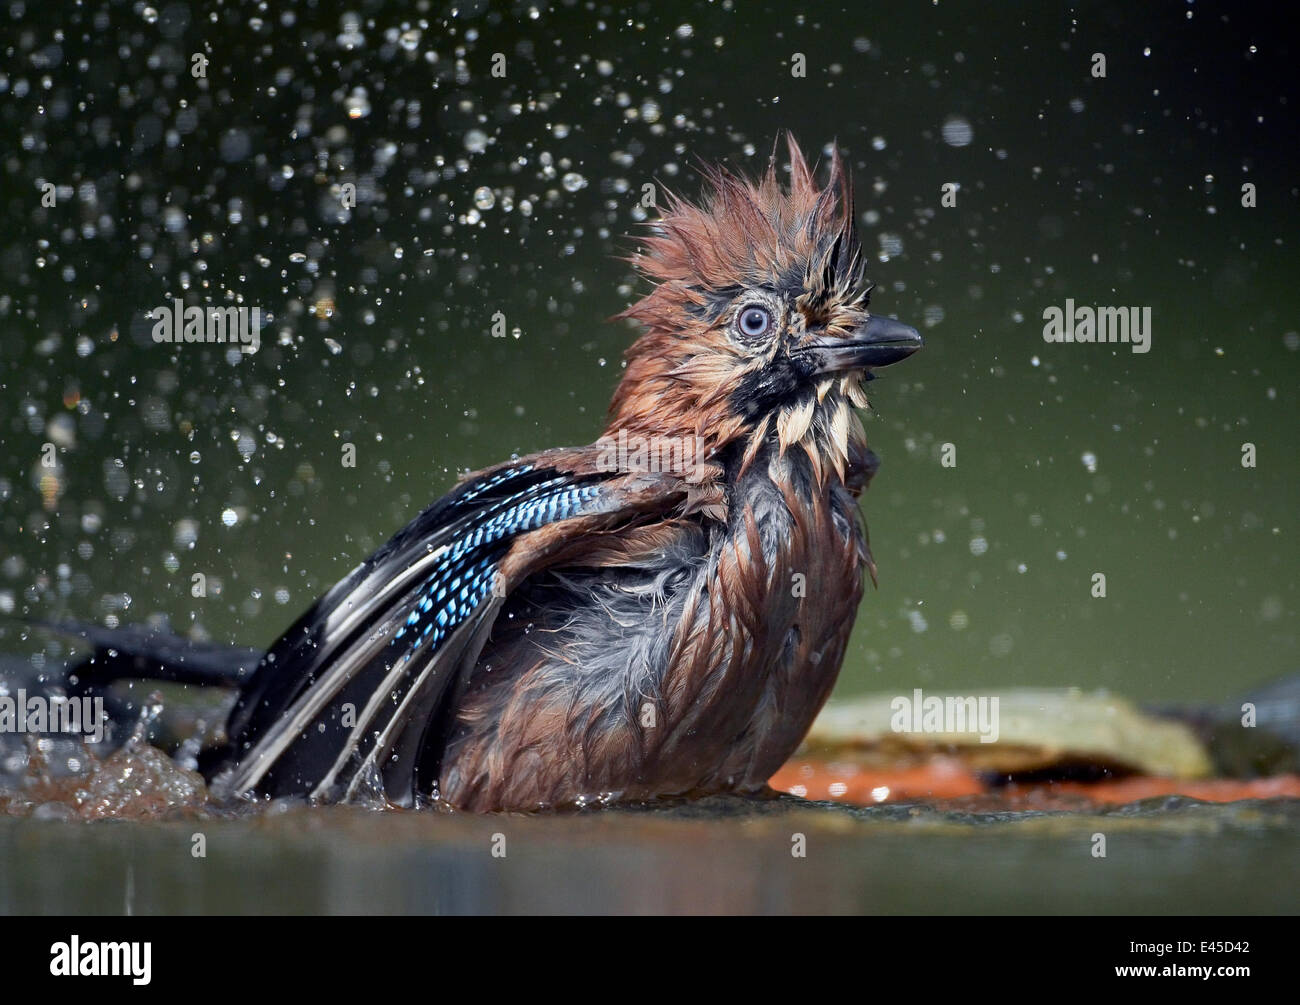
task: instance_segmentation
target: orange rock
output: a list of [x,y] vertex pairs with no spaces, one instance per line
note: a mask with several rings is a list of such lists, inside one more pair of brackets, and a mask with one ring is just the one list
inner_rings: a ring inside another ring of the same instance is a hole
[[1286,775],[1254,780],[1220,779],[1185,780],[1150,776],[1139,776],[1095,782],[1048,782],[989,787],[957,757],[936,756],[925,763],[893,766],[865,766],[852,760],[792,759],[770,781],[771,787],[809,799],[838,801],[856,805],[868,805],[885,802],[965,799],[964,807],[976,812],[1003,809],[1069,809],[1083,812],[1099,804],[1123,804],[1156,797],[1179,795],[1209,802],[1230,802],[1249,799],[1300,798],[1300,775]]
[[1274,777],[1250,780],[1225,779],[1183,780],[1141,776],[1091,783],[1058,782],[1050,786],[1057,792],[1065,794],[1076,793],[1096,803],[1128,803],[1149,798],[1172,795],[1180,795],[1209,802],[1230,802],[1248,799],[1288,797],[1300,797],[1300,775],[1284,775]]
[[984,784],[956,758],[936,757],[925,765],[892,769],[868,769],[849,761],[829,762],[799,758],[789,762],[768,782],[773,788],[813,800],[832,800],[862,805],[891,801],[953,798],[978,794],[985,791]]

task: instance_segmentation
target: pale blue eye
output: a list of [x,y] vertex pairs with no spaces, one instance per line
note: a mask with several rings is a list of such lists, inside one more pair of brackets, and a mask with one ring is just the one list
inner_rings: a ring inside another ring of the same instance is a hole
[[759,337],[767,333],[772,325],[772,316],[768,310],[759,306],[750,306],[745,308],[740,312],[737,322],[740,333],[749,338]]

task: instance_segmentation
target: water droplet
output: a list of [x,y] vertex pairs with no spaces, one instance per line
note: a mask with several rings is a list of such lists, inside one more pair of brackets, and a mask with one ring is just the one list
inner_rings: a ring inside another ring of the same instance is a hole
[[175,524],[173,532],[173,544],[180,549],[188,549],[193,547],[197,540],[200,526],[196,520],[189,518],[183,518]]
[[129,751],[135,751],[146,742],[149,731],[165,709],[161,693],[157,691],[152,691],[140,706],[138,718],[125,745],[125,749]]
[[944,142],[953,147],[963,147],[970,144],[973,139],[973,128],[967,120],[958,116],[952,116],[945,121],[942,127],[942,135]]
[[369,116],[372,110],[366,89],[362,87],[355,87],[344,102],[349,119],[359,119]]

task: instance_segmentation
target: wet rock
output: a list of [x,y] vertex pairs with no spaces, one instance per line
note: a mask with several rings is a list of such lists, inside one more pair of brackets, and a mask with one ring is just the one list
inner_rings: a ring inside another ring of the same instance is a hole
[[1218,774],[1239,778],[1253,778],[1300,772],[1300,675],[1290,675],[1250,692],[1238,700],[1215,706],[1161,704],[1150,709],[1150,713],[1186,723],[1208,748]]
[[829,704],[814,723],[804,749],[823,757],[836,751],[853,751],[855,759],[895,764],[927,760],[939,753],[959,758],[969,770],[982,774],[1015,777],[1057,772],[1064,778],[1114,773],[1139,773],[1181,778],[1205,777],[1214,767],[1202,742],[1186,724],[1144,714],[1127,700],[1104,692],[1086,693],[1073,689],[1011,689],[984,692],[989,699],[997,697],[996,739],[986,743],[978,730],[899,731],[898,726],[912,726],[917,721],[904,711],[896,695],[868,697]]

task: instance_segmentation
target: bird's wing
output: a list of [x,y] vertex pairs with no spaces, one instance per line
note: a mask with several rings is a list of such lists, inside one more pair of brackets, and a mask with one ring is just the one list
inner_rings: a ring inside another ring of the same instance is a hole
[[[578,533],[611,529],[672,505],[681,483],[658,475],[622,476],[597,471],[582,451],[551,451],[472,476],[424,512],[322,598],[269,649],[230,715],[228,756],[213,782],[217,792],[312,796],[330,800],[377,794],[399,804],[410,804],[419,790],[418,765],[425,735],[453,681],[474,665],[505,596],[515,585],[500,571],[507,552],[544,527],[538,541],[563,540],[567,525]],[[545,565],[545,555],[536,555],[529,567]]]

